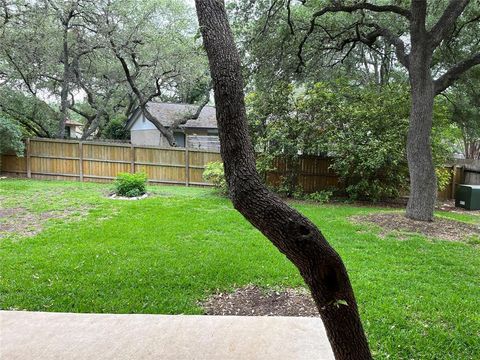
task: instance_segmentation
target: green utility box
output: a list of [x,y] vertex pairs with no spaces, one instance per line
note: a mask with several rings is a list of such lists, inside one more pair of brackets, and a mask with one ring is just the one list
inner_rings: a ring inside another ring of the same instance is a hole
[[455,199],[455,206],[463,208],[467,210],[480,210],[480,185],[458,185],[456,190]]

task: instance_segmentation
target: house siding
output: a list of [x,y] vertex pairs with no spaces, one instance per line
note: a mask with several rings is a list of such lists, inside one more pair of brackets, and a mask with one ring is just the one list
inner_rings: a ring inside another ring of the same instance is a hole
[[[153,130],[131,130],[131,144],[139,146],[143,145],[148,146],[162,146],[163,142],[162,140],[166,140],[160,133],[157,129]],[[168,147],[168,141],[167,144]]]
[[[188,147],[209,150],[219,150],[218,128],[186,128],[174,132],[175,139],[178,147]],[[170,146],[167,140],[153,124],[148,120],[144,116],[141,112],[139,112],[133,116],[132,126],[130,127],[131,141],[132,144],[138,146],[153,146],[168,147]]]

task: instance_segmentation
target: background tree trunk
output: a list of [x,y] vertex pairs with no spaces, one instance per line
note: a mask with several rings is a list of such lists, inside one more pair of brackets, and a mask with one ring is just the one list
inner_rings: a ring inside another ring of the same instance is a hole
[[412,46],[409,58],[409,77],[411,89],[411,107],[409,127],[407,142],[407,157],[410,176],[410,195],[406,212],[407,217],[415,220],[432,221],[437,190],[436,179],[431,147],[431,136],[435,90],[430,68],[433,53],[431,41],[425,26],[427,1],[423,0],[416,0],[412,2],[411,41]]
[[[432,221],[437,192],[436,176],[432,156],[430,135],[431,137],[434,98],[433,93],[433,81],[427,79],[426,81],[419,85],[412,81],[412,88],[411,93],[412,99],[412,103],[407,142],[407,155],[410,177],[410,195],[406,212],[407,217],[415,220],[428,221]],[[423,76],[430,77],[429,73]]]
[[222,0],[196,0],[197,13],[205,47],[208,55],[214,90],[222,158],[224,162],[225,172],[230,194],[234,206],[253,225],[258,229],[291,261],[295,264],[310,289],[326,329],[336,359],[372,359],[360,319],[355,298],[346,269],[340,257],[328,243],[316,226],[298,212],[287,205],[273,193],[269,192],[260,179],[256,169],[253,147],[249,137],[246,116],[240,60],[230,29]]
[[63,53],[62,58],[64,70],[63,75],[62,81],[62,85],[60,97],[60,117],[58,127],[57,138],[65,138],[65,125],[68,119],[68,113],[69,103],[68,98],[70,87],[70,70],[68,50],[67,34],[65,29],[63,48]]

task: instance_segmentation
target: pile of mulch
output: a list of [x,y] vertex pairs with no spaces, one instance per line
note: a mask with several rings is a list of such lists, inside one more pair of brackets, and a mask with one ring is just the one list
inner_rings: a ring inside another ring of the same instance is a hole
[[432,222],[417,221],[408,218],[402,214],[398,213],[381,213],[377,214],[373,214],[357,216],[353,216],[349,219],[356,223],[370,223],[378,226],[385,230],[381,235],[386,235],[387,233],[395,231],[407,233],[416,233],[424,235],[428,237],[451,241],[462,241],[473,236],[480,236],[480,227],[477,225],[469,224],[458,221],[442,218],[437,218]]
[[248,316],[297,316],[308,317],[319,316],[318,311],[308,291],[304,289],[284,289],[277,291],[269,289],[267,290],[253,285],[249,285],[244,287],[236,289],[233,293],[217,293],[201,304],[204,309],[206,315],[225,315]]

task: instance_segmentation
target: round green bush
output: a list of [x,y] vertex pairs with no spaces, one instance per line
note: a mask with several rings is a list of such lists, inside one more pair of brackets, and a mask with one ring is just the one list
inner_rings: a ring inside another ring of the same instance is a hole
[[133,197],[141,196],[146,193],[146,185],[147,177],[145,173],[137,173],[133,174],[129,173],[119,173],[114,183],[115,193],[120,196]]

